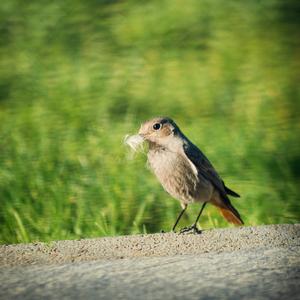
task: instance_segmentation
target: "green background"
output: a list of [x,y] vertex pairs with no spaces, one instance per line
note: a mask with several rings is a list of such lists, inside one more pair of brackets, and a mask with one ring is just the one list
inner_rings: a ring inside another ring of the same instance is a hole
[[[22,1],[8,0],[0,3],[0,243],[9,243],[90,237],[151,232],[170,229],[180,209],[179,203],[166,194],[146,166],[146,155],[141,153],[132,158],[129,149],[123,145],[123,136],[137,132],[141,122],[154,116],[161,115],[172,117],[186,134],[210,159],[229,187],[241,194],[241,198],[233,201],[247,225],[300,222],[299,186],[300,182],[299,57],[299,2],[274,0],[254,1],[215,0],[105,1],[94,0],[80,1]],[[208,207],[200,221],[202,228],[224,227],[229,226],[214,207]],[[179,226],[187,225],[195,219],[199,206],[193,204]]]

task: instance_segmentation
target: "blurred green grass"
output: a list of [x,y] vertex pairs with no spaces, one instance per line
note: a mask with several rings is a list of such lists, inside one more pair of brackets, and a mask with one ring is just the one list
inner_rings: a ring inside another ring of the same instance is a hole
[[[157,115],[166,115],[175,119],[187,136],[205,152],[229,186],[241,194],[243,198],[233,201],[248,225],[279,223],[294,223],[300,221],[299,187],[300,168],[299,37],[299,4],[295,1],[266,0],[262,1],[219,1],[215,0],[161,1],[36,1],[26,2],[11,0],[0,3],[0,243],[9,243],[115,235],[168,230],[172,225],[180,209],[179,203],[166,194],[145,165],[146,157],[142,153],[132,159],[129,152],[122,143],[125,134],[137,132],[141,122]],[[201,220],[201,227],[206,228],[229,226],[213,207],[208,207]],[[191,207],[180,225],[185,226],[193,221],[199,208],[196,204]]]

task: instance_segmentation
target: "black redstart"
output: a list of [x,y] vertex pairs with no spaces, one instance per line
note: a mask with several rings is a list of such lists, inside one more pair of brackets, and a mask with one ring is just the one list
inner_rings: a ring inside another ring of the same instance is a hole
[[143,123],[140,128],[138,135],[129,138],[127,143],[136,149],[138,144],[144,141],[148,142],[149,147],[148,154],[148,161],[151,168],[165,190],[172,196],[181,202],[182,209],[173,227],[173,232],[181,217],[190,203],[197,202],[203,203],[199,213],[193,225],[184,229],[180,232],[190,231],[199,232],[196,225],[207,202],[217,206],[227,221],[237,225],[242,225],[243,222],[238,212],[231,203],[228,196],[239,197],[239,195],[227,187],[205,155],[184,135],[176,124],[172,119],[165,117],[158,117]]

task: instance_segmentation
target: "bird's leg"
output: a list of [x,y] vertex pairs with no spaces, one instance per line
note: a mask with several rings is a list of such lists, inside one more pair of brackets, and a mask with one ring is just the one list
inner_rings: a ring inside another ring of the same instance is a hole
[[195,228],[197,224],[204,209],[207,203],[208,202],[204,202],[197,217],[195,222],[194,224]]
[[182,205],[182,209],[176,220],[176,221],[172,229],[173,232],[175,232],[175,229],[177,225],[183,214],[187,208],[187,206],[188,205],[184,204]]
[[201,229],[200,231],[197,227],[197,224],[202,213],[205,207],[207,202],[204,202],[196,219],[196,220],[193,225],[192,225],[188,227],[183,228],[180,232],[181,233],[190,232],[190,231],[194,233],[198,233],[197,234],[201,233]]

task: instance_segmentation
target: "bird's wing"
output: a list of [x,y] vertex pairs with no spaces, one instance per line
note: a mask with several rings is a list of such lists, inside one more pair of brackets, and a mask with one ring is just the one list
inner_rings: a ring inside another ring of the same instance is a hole
[[186,141],[183,145],[184,152],[188,159],[194,164],[197,169],[198,173],[202,175],[205,179],[209,180],[213,185],[220,193],[224,198],[227,198],[224,184],[222,180],[210,162],[202,152],[194,145],[189,141]]

